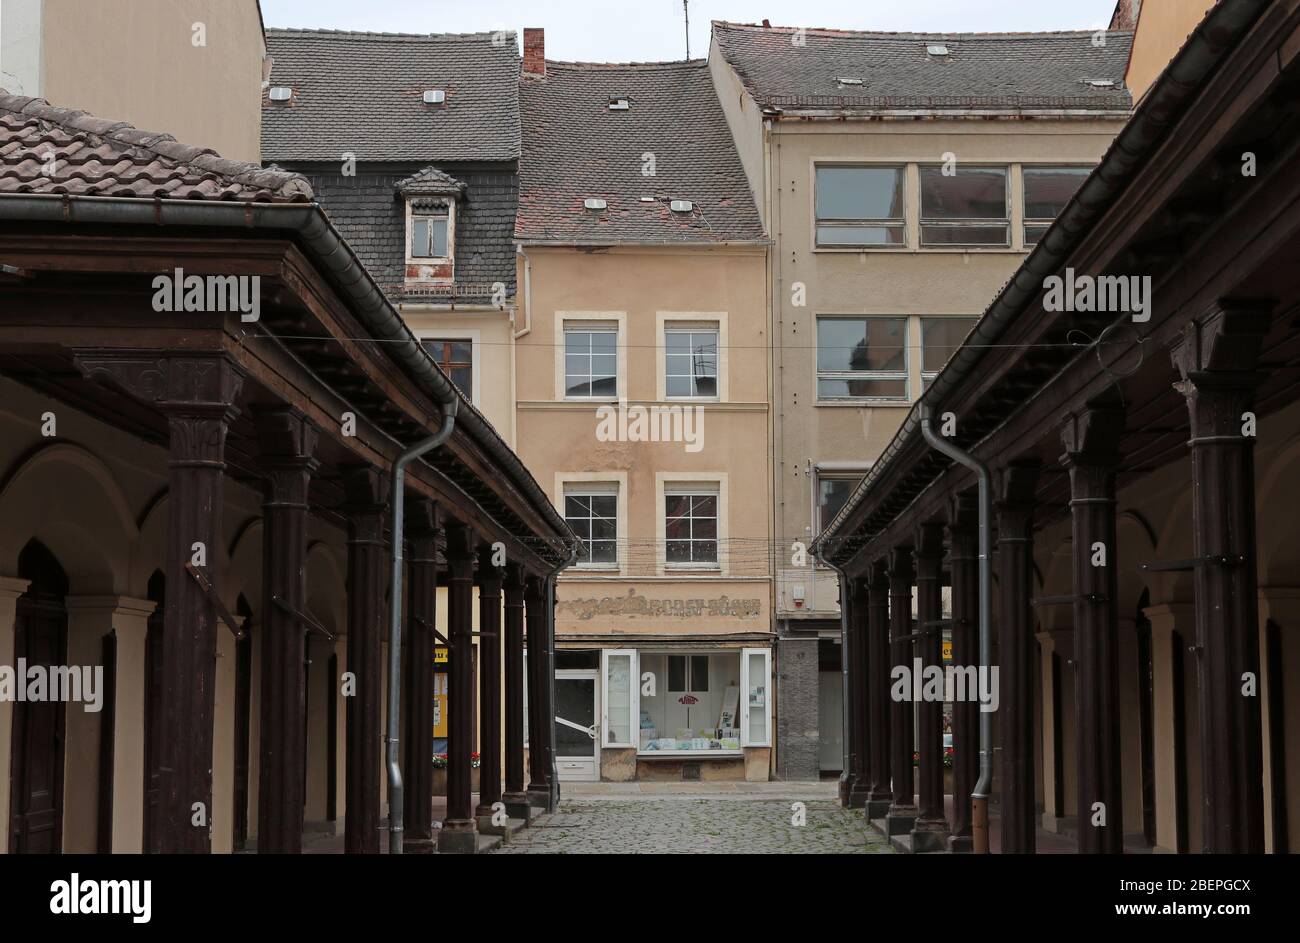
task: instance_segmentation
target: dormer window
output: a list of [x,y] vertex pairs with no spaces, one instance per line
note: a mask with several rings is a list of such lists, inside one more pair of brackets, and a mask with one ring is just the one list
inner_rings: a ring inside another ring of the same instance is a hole
[[447,259],[451,257],[450,244],[451,216],[454,203],[449,201],[442,205],[413,205],[410,210],[410,248],[409,257],[413,259]]

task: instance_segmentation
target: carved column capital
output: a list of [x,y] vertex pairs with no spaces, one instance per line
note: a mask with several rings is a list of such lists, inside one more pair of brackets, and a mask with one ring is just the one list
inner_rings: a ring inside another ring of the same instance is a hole
[[1258,380],[1255,372],[1260,346],[1272,323],[1273,300],[1222,298],[1204,315],[1188,324],[1170,346],[1174,366],[1178,369],[1184,383],[1218,385],[1226,381],[1234,385],[1253,387]]

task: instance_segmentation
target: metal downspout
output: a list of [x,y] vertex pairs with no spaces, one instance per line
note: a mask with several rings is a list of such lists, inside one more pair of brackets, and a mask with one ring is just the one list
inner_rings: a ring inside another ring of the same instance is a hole
[[412,461],[442,445],[453,431],[459,399],[453,398],[443,403],[443,424],[435,434],[407,448],[394,461],[392,469],[392,529],[388,707],[387,742],[386,748],[389,786],[389,854],[403,854],[404,785],[398,757],[401,695],[401,636],[403,597],[403,555],[404,481],[405,467]]
[[[978,478],[978,544],[980,671],[987,673],[991,659],[991,487],[990,474],[986,465],[934,432],[931,421],[933,409],[923,401],[920,408],[920,426],[924,439],[932,448],[975,472]],[[987,853],[989,849],[988,822],[988,801],[993,773],[992,750],[992,717],[990,712],[981,710],[979,731],[980,749],[980,775],[972,793],[972,844],[974,853]]]

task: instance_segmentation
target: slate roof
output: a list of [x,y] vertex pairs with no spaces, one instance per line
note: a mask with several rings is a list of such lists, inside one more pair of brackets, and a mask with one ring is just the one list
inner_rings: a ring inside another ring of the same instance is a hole
[[466,188],[464,183],[435,167],[430,166],[396,183],[395,188],[404,194],[410,195],[431,194],[443,194],[454,195],[462,193]]
[[[712,84],[706,61],[611,65],[547,62],[545,79],[529,78],[521,83],[520,101],[523,144],[515,235],[520,240],[595,243],[683,243],[764,240],[764,234],[738,154]],[[670,211],[669,200],[691,200],[695,206],[688,214]],[[630,108],[623,112],[609,109],[610,98],[627,98]],[[606,199],[606,210],[584,209],[585,198]],[[654,176],[643,175],[647,153],[654,156]]]
[[[12,95],[0,88],[0,194],[53,194],[274,203],[313,201],[312,187],[301,175],[222,158],[213,150],[179,143],[169,134],[140,130],[125,122],[96,118],[82,111],[51,106],[43,99]],[[49,173],[49,156],[55,159]]]
[[[827,109],[854,111],[986,109],[991,110],[1048,109],[1131,110],[1132,100],[1123,83],[1133,36],[1131,31],[1105,31],[1103,46],[1094,45],[1094,31],[1027,33],[956,33],[952,34],[876,33],[837,30],[755,26],[714,21],[713,34],[719,50],[761,107],[790,111]],[[927,44],[945,44],[950,54],[943,58],[927,55]],[[1113,80],[1115,87],[1093,87],[1089,80]],[[843,85],[839,79],[861,79],[861,85]]]
[[[264,95],[262,118],[262,156],[267,161],[342,160],[345,152],[352,153],[358,161],[509,161],[519,158],[518,83],[520,61],[514,32],[422,35],[314,30],[267,30],[267,48],[274,61],[270,85],[291,87],[294,93],[288,102],[272,102]],[[445,105],[424,105],[422,95],[424,89],[443,89],[446,94]]]

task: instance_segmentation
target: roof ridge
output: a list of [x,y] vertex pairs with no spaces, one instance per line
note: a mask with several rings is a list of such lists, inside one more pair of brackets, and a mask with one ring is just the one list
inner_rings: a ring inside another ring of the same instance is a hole
[[390,39],[413,40],[457,40],[501,35],[515,37],[519,34],[514,30],[482,31],[463,33],[419,33],[346,30],[319,28],[272,27],[267,29],[266,34],[281,37],[293,35],[314,36],[341,39]]
[[546,60],[548,68],[552,66],[563,68],[603,70],[634,69],[707,68],[707,59],[702,59],[631,62],[601,62]]
[[224,158],[212,148],[184,144],[168,133],[139,129],[128,122],[99,118],[81,110],[53,106],[44,98],[12,94],[0,87],[0,111],[37,120],[53,125],[74,136],[87,135],[109,143],[120,149],[146,151],[171,165],[182,165],[253,188],[267,190],[288,200],[310,201],[315,198],[310,184],[301,174],[264,168],[261,164]]
[[790,33],[802,31],[808,35],[818,35],[902,40],[959,39],[975,40],[988,39],[1027,39],[1057,37],[1082,37],[1095,35],[1098,31],[1112,34],[1133,35],[1133,30],[1106,29],[982,32],[928,32],[855,30],[827,27],[800,27],[739,23],[714,19],[710,24],[715,28],[757,32]]

